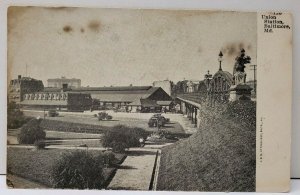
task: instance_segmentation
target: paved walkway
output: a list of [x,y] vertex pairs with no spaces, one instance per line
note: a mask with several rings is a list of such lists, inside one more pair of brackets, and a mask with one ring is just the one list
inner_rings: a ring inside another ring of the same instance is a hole
[[[160,160],[160,149],[165,146],[172,144],[170,143],[160,145],[147,145],[139,150],[131,150],[125,160],[117,171],[116,174],[110,183],[107,189],[120,190],[124,189],[129,190],[149,190],[150,183],[152,175],[154,165],[157,151],[159,152],[158,159],[158,163]],[[157,172],[159,168],[159,164],[158,164],[155,171]],[[154,177],[154,187],[156,180]]]
[[130,151],[128,155],[125,160],[117,171],[114,177],[110,183],[107,189],[120,190],[148,190],[150,183],[154,164],[157,150],[153,149],[141,151],[138,152],[136,151]]

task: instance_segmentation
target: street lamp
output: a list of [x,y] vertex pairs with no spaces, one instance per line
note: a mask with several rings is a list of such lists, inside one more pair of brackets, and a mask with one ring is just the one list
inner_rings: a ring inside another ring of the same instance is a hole
[[222,64],[223,58],[222,60],[223,55],[221,51],[220,51],[218,60],[219,62],[219,71],[222,71],[221,62]]

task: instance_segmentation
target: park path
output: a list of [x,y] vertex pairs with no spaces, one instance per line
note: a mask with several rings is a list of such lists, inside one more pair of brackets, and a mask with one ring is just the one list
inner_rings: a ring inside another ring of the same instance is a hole
[[118,190],[149,190],[150,180],[151,182],[152,173],[156,155],[157,150],[153,149],[146,149],[142,151],[130,151],[124,162],[122,164],[118,169],[115,175],[109,185],[107,189]]
[[[167,144],[155,145],[147,145],[139,150],[130,150],[125,160],[117,171],[115,175],[107,188],[107,189],[118,190],[142,190],[144,191],[149,190],[153,169],[153,167],[155,172],[154,177],[154,181],[153,186],[155,190],[156,184],[160,158],[160,149],[165,146],[172,144],[173,143],[165,143]],[[156,156],[158,152],[157,164],[155,168],[154,168]]]

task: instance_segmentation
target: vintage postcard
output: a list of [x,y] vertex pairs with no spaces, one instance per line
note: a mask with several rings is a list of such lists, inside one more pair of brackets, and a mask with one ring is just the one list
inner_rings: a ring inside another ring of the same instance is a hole
[[7,12],[7,63],[8,86],[7,99],[7,185],[11,188],[38,188],[128,190],[249,192],[254,191],[283,192],[289,190],[290,167],[291,95],[292,87],[292,15],[280,12],[251,12],[195,10],[123,9],[68,7],[31,7],[11,6]]

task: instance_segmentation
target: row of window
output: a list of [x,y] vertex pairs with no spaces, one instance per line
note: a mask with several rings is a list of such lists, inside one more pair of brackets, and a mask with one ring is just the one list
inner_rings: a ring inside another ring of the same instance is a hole
[[37,94],[25,94],[24,96],[24,100],[67,100],[68,96],[68,94],[64,93],[59,93],[61,94],[55,93],[39,93]]

